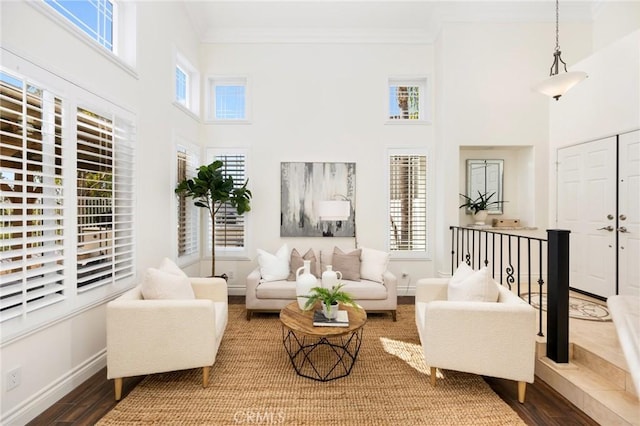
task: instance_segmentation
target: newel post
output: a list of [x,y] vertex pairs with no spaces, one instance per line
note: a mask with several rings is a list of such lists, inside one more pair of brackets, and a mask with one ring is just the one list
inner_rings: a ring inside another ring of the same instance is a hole
[[548,260],[547,318],[547,357],[557,363],[569,363],[569,234],[570,230],[547,230],[548,250],[547,256]]

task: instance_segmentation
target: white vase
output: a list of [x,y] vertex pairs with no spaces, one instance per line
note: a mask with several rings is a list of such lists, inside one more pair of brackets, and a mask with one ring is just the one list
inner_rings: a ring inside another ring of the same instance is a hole
[[339,307],[338,303],[333,304],[328,307],[326,306],[324,302],[322,302],[322,308],[324,316],[328,319],[333,319],[337,318]]
[[300,309],[304,309],[304,307],[307,301],[312,288],[317,286],[317,280],[315,276],[311,274],[310,267],[310,260],[303,260],[303,266],[296,270],[296,293],[298,305]]
[[488,213],[487,210],[479,210],[478,212],[473,215],[474,220],[476,225],[485,225],[485,221],[487,217]]
[[325,270],[322,274],[321,280],[323,289],[324,288],[330,289],[337,285],[338,280],[342,280],[342,275],[340,271],[332,271],[332,265],[327,265]]

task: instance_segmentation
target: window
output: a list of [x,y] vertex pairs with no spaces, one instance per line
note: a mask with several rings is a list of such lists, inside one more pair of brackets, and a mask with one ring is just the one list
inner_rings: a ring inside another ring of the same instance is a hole
[[388,105],[388,119],[391,121],[406,122],[426,120],[425,106],[426,92],[426,79],[389,79],[388,90],[389,90]]
[[199,112],[199,99],[198,95],[199,89],[199,74],[191,63],[180,53],[176,52],[175,59],[175,82],[174,101],[179,105],[185,108],[197,116]]
[[[247,214],[238,215],[234,207],[229,204],[225,204],[220,208],[215,217],[215,243],[216,255],[226,255],[230,256],[244,254],[246,253],[246,224]],[[247,160],[245,151],[229,150],[211,150],[211,158],[209,162],[216,160],[222,161],[224,165],[222,170],[224,175],[232,176],[234,180],[234,186],[240,188],[246,180],[246,168]],[[211,221],[209,217],[207,227],[208,231],[208,235],[211,235]],[[211,252],[211,237],[208,244],[209,252]]]
[[247,101],[248,97],[247,78],[210,78],[209,82],[210,104],[209,119],[224,121],[245,121],[249,119],[248,114]]
[[[21,74],[0,70],[0,122],[3,128],[0,143],[1,228],[2,246],[0,253],[0,317],[4,340],[99,301],[133,283],[135,271],[134,256],[134,130],[130,114],[116,106],[3,50],[3,60],[13,69],[37,73],[42,83],[37,85]],[[77,106],[80,98],[101,105],[100,109]]]
[[[184,258],[198,255],[199,245],[198,237],[199,229],[199,208],[195,206],[193,200],[182,193],[177,196],[177,249],[179,258]],[[177,174],[176,185],[184,180],[192,178],[196,175],[199,159],[194,150],[178,144],[176,152],[176,158]]]
[[68,238],[64,224],[63,210],[67,207],[63,196],[62,139],[62,100],[53,94],[14,76],[1,72],[0,77],[0,92],[1,96],[0,121],[2,125],[0,168],[0,176],[2,212],[2,231],[0,302],[0,323],[65,299],[65,272],[64,239]]
[[101,45],[110,51],[114,51],[114,3],[108,0],[93,0],[89,1],[69,0],[43,0],[50,6],[81,30],[87,34]]
[[389,248],[391,252],[401,253],[410,257],[414,254],[422,253],[426,255],[427,247],[427,158],[425,154],[414,152],[391,152],[388,158],[389,176],[389,215],[390,219],[389,234]]
[[118,129],[113,119],[105,117],[86,109],[78,108],[76,117],[77,125],[77,163],[76,167],[77,189],[78,246],[77,257],[77,287],[83,291],[91,288],[111,283],[117,279],[133,275],[133,267],[131,259],[133,251],[133,215],[132,146],[126,138],[128,132],[124,128]]

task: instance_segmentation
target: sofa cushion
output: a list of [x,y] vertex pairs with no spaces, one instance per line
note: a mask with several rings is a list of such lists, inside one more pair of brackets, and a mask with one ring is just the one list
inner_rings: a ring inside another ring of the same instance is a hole
[[351,295],[355,301],[362,300],[383,300],[387,299],[387,289],[383,284],[364,280],[359,281],[343,280],[340,282],[345,285],[341,290]]
[[296,283],[294,282],[283,280],[278,281],[262,282],[256,288],[256,297],[260,299],[285,299],[296,300]]
[[487,267],[483,267],[479,271],[475,271],[465,263],[463,262],[458,268],[451,279],[448,286],[448,300],[453,301],[472,301],[497,302],[499,292],[498,287],[494,280],[490,278]]
[[179,275],[154,268],[148,268],[145,273],[141,286],[141,291],[144,299],[196,299],[188,277]]
[[290,272],[287,281],[296,281],[296,273],[299,268],[304,266],[304,260],[311,260],[310,268],[310,272],[317,278],[319,277],[318,272],[318,262],[315,254],[313,249],[309,249],[302,257],[295,247],[291,252],[290,261]]
[[383,283],[383,273],[387,270],[389,259],[389,253],[373,249],[362,247],[360,275],[362,280],[368,280],[380,283]]
[[345,254],[339,247],[335,247],[333,253],[332,260],[331,260],[334,271],[340,271],[342,275],[342,280],[360,281],[361,277],[360,272],[361,263],[360,258],[362,249],[358,249]]
[[272,281],[285,280],[289,275],[290,270],[289,263],[289,258],[290,254],[286,243],[274,254],[269,253],[261,249],[257,249],[258,261],[261,277],[263,281]]

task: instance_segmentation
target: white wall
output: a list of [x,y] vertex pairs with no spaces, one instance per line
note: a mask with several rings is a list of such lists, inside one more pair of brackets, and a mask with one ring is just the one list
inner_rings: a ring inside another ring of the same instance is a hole
[[[436,228],[438,249],[437,272],[442,275],[450,273],[448,226],[468,223],[459,212],[459,199],[457,195],[464,186],[460,172],[450,175],[445,172],[462,165],[460,148],[489,146],[495,149],[510,147],[525,153],[516,160],[522,169],[518,171],[518,188],[527,189],[526,196],[517,193],[518,215],[526,219],[528,225],[543,229],[547,228],[548,134],[548,99],[531,90],[531,86],[547,77],[555,44],[555,29],[553,24],[533,23],[446,23],[437,42],[440,69],[437,119],[439,176],[447,175],[447,179],[437,179],[437,192],[441,192]],[[591,49],[591,24],[573,24],[563,25],[562,47],[572,57],[586,57]]]
[[[22,2],[1,2],[1,42],[3,47],[69,80],[80,83],[82,87],[134,112],[138,118],[137,139],[138,156],[137,171],[137,265],[138,275],[147,267],[158,263],[164,255],[171,257],[171,235],[158,229],[170,229],[173,194],[168,169],[174,167],[172,149],[174,132],[198,139],[199,123],[171,104],[174,76],[172,66],[173,45],[178,45],[184,55],[197,64],[197,43],[180,3],[137,3],[138,42],[137,75],[133,75],[97,52],[68,31],[63,29],[37,8]],[[2,344],[0,381],[2,385],[0,424],[24,424],[81,383],[105,365],[105,305],[101,304],[46,326],[32,333]],[[7,371],[21,366],[21,385],[7,392],[4,379]]]
[[[434,147],[433,125],[385,125],[388,97],[387,78],[395,76],[427,77],[432,91],[434,70],[432,45],[422,44],[369,44],[273,43],[269,44],[205,44],[200,51],[203,75],[239,75],[249,77],[252,108],[250,124],[208,124],[204,125],[203,140],[205,146],[249,148],[249,188],[253,191],[252,210],[247,218],[250,222],[250,259],[242,261],[220,261],[216,271],[235,273],[229,283],[231,293],[244,294],[245,277],[256,266],[255,249],[259,248],[274,252],[284,243],[299,249],[339,246],[349,248],[355,247],[353,238],[280,238],[280,162],[356,162],[356,220],[358,245],[384,250],[388,233],[385,157],[388,148]],[[404,270],[415,278],[432,275],[431,262],[393,261],[390,269],[398,275]],[[207,270],[208,262],[203,262],[203,272]]]

